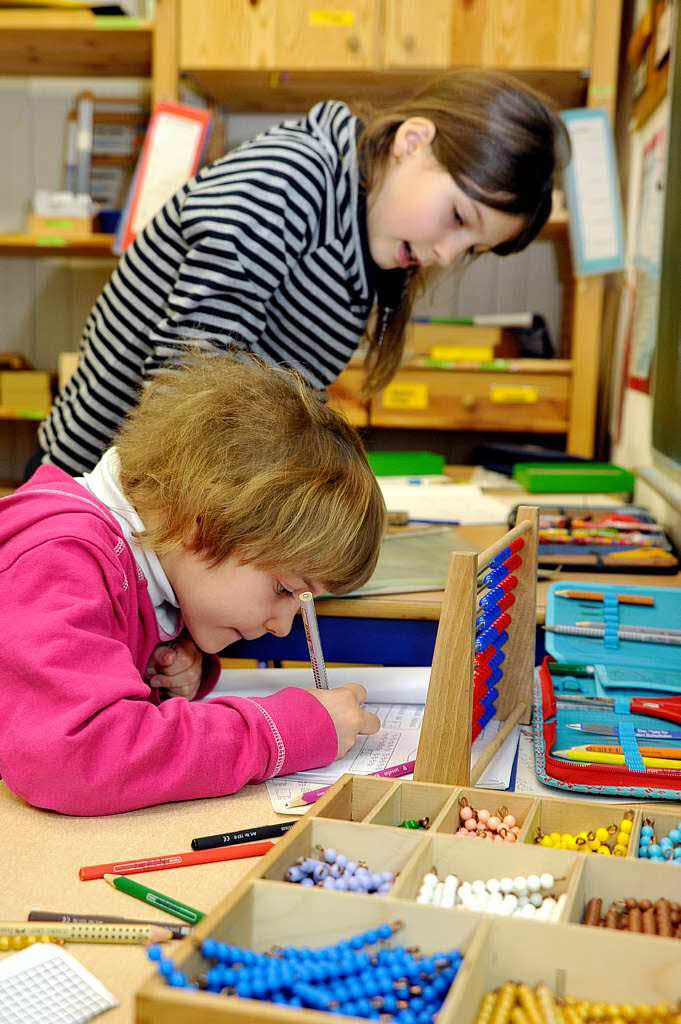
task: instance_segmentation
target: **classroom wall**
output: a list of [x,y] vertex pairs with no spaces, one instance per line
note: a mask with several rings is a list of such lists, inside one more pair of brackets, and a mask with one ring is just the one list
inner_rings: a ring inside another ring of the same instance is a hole
[[[629,468],[648,467],[653,464],[652,443],[652,424],[653,396],[626,386],[627,331],[629,319],[626,299],[622,297],[612,369],[612,386],[611,433],[613,440],[612,461]],[[665,99],[638,132],[630,129],[628,143],[628,157],[629,173],[627,193],[624,197],[627,241],[625,278],[633,279],[636,235],[640,206],[641,164],[642,154],[649,141],[668,122],[669,104]],[[676,543],[681,546],[681,511],[645,483],[638,483],[636,497],[656,514],[674,537]]]
[[[56,189],[61,188],[64,128],[67,112],[76,94],[85,88],[101,96],[138,96],[149,87],[145,81],[133,79],[98,80],[0,77],[0,136],[8,140],[0,176],[0,232],[22,231],[33,192],[38,188]],[[20,352],[38,369],[55,370],[58,352],[77,348],[84,320],[115,263],[105,260],[67,259],[44,256],[38,259],[0,258],[0,351]],[[443,316],[530,310],[543,314],[556,344],[560,336],[562,287],[558,279],[553,243],[540,240],[525,252],[502,260],[493,256],[482,257],[462,275],[447,270],[438,274],[427,295],[418,302],[418,313]],[[0,422],[0,479],[17,478],[28,454],[34,449],[35,426],[24,423]],[[289,114],[231,115],[224,119],[228,149]]]

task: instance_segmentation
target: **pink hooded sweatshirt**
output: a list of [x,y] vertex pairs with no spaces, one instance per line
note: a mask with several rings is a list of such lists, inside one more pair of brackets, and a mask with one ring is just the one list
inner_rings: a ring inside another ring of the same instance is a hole
[[217,656],[204,657],[204,679],[195,701],[177,697],[162,701],[142,678],[151,654],[161,639],[146,581],[117,523],[106,508],[76,481],[55,467],[42,466],[29,482],[0,501],[0,773],[10,790],[32,804],[68,814],[101,816],[166,802],[225,795],[268,778],[328,764],[336,757],[337,738],[331,717],[314,696],[299,688],[288,688],[269,698],[222,697],[201,701],[215,686],[221,668]]

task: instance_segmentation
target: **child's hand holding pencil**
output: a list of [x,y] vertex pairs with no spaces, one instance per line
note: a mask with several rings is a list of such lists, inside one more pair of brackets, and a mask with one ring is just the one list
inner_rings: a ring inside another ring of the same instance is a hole
[[309,692],[321,702],[331,717],[335,728],[338,740],[337,758],[343,757],[351,748],[359,735],[372,735],[378,732],[381,727],[380,719],[374,714],[363,709],[362,705],[367,699],[367,690],[360,683],[350,683],[333,689],[317,689]]

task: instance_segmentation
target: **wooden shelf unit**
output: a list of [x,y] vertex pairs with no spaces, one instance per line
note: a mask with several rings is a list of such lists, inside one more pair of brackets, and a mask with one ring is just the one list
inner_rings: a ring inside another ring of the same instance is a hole
[[[558,0],[550,6],[537,0],[511,0],[503,5],[470,4],[470,0],[347,0],[340,9],[320,9],[309,0],[287,0],[285,18],[274,0],[255,4],[239,0],[158,0],[154,24],[134,19],[95,16],[87,11],[0,11],[0,68],[8,75],[151,75],[153,100],[177,100],[183,75],[213,102],[244,111],[301,110],[323,97],[379,99],[383,102],[458,63],[505,67],[555,98],[560,106],[598,106],[614,113],[622,0]],[[593,456],[599,374],[604,278],[574,279],[567,254],[565,223],[556,217],[543,234],[555,242],[564,291],[563,334],[571,361],[565,422],[554,416],[554,426],[565,433],[567,451],[574,455]],[[52,246],[28,245],[19,236],[5,236],[0,249],[6,255],[44,255],[57,251]],[[107,255],[101,242],[96,240],[78,245],[71,242],[59,251],[73,255]]]
[[151,71],[152,22],[119,16],[96,16],[91,11],[13,10],[1,9],[0,14],[0,74],[5,75],[30,76],[123,76],[148,77]]
[[117,259],[112,252],[113,234],[94,233],[89,235],[71,235],[67,233],[58,237],[29,235],[24,233],[0,233],[0,257],[16,256],[21,257],[97,257]]

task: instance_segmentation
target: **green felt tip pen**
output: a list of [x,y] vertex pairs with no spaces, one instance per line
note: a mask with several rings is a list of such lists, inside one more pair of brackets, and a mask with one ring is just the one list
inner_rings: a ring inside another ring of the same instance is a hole
[[579,664],[575,663],[551,662],[548,666],[551,676],[558,676],[592,677],[595,673],[594,667],[590,665]]
[[104,879],[115,888],[133,897],[191,924],[196,924],[204,917],[204,913],[133,880],[125,876],[117,876],[105,873]]

